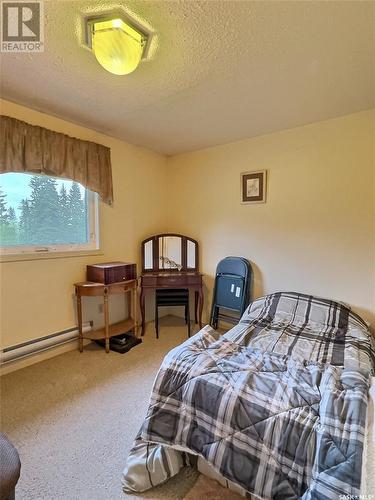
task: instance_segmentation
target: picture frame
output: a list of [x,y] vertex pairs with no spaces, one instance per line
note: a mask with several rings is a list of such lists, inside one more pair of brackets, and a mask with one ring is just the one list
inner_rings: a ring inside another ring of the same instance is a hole
[[267,170],[259,170],[257,171],[250,171],[241,173],[241,203],[245,204],[266,203],[267,179]]

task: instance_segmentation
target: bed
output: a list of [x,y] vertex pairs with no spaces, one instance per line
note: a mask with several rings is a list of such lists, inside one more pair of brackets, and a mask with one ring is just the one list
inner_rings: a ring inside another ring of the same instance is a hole
[[280,292],[252,301],[238,324],[223,336],[208,326],[167,354],[156,377],[147,414],[128,457],[123,476],[124,491],[141,492],[166,481],[186,466],[193,466],[240,494],[263,499],[329,499],[360,495],[366,480],[364,476],[369,428],[369,390],[375,367],[375,347],[368,325],[345,304],[305,294]]

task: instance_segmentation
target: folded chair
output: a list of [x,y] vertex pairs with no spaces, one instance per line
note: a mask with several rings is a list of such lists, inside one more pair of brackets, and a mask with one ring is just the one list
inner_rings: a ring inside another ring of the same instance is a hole
[[[230,323],[236,324],[242,315],[250,301],[252,276],[252,269],[250,264],[245,258],[239,257],[227,257],[219,262],[216,271],[210,321],[210,325],[217,330],[219,320],[223,320]],[[239,315],[232,315],[233,312]]]

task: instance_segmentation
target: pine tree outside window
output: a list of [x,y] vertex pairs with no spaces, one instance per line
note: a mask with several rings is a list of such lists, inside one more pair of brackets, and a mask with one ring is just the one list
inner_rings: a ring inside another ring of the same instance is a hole
[[31,253],[69,252],[95,250],[99,249],[98,234],[98,196],[76,182],[44,175],[36,175],[21,173],[6,173],[0,175],[0,246],[2,255],[9,255]]

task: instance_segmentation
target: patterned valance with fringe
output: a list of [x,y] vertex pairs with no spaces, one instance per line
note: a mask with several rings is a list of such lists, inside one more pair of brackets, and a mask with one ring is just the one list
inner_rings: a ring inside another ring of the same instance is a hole
[[78,139],[41,127],[32,125],[14,118],[2,115],[0,119],[0,173],[13,172],[38,173],[77,181],[90,190],[98,193],[103,202],[111,205],[113,201],[112,170],[111,168],[110,149],[102,145]]

